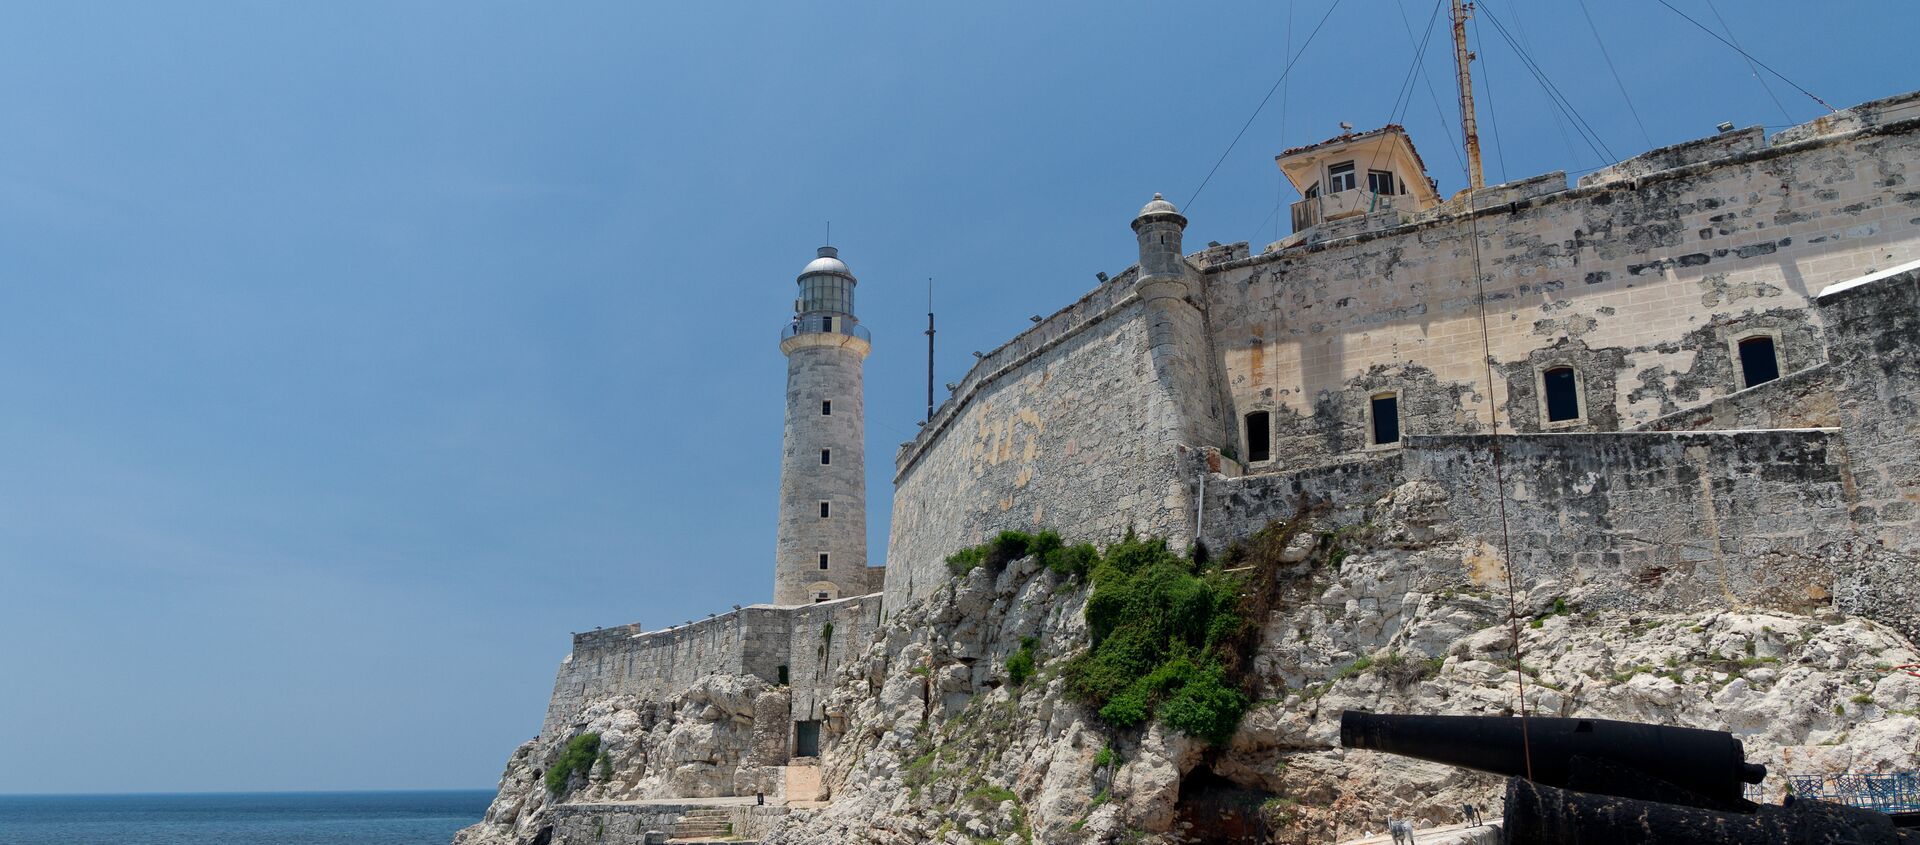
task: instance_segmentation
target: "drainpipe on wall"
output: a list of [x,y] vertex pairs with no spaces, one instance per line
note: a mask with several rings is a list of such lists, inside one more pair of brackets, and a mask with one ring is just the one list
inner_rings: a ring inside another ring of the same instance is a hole
[[1203,456],[1197,481],[1198,493],[1196,500],[1196,526],[1194,541],[1197,547],[1202,541],[1205,487],[1208,472],[1207,465]]

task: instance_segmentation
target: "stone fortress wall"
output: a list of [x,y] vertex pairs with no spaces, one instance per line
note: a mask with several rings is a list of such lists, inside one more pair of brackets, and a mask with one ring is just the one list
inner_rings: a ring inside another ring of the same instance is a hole
[[[1752,129],[1654,151],[1568,185],[1557,173],[1479,192],[1475,212],[1454,201],[1416,215],[1389,213],[1327,223],[1252,257],[1242,243],[1146,263],[1150,292],[1137,264],[980,359],[897,460],[887,567],[861,570],[832,602],[793,606],[755,605],[668,630],[609,629],[577,635],[557,675],[542,737],[565,738],[588,702],[624,695],[663,698],[710,674],[743,674],[789,685],[787,712],[754,714],[770,743],[759,763],[772,766],[794,747],[794,722],[820,722],[834,736],[827,689],[890,611],[949,582],[944,556],[1004,529],[1054,528],[1074,540],[1109,541],[1130,530],[1220,548],[1293,510],[1302,495],[1334,506],[1337,521],[1363,527],[1366,506],[1384,496],[1428,496],[1438,524],[1455,524],[1485,541],[1469,568],[1491,590],[1511,566],[1521,589],[1546,568],[1617,588],[1618,604],[1834,607],[1887,621],[1913,637],[1920,594],[1904,555],[1920,547],[1920,264],[1820,292],[1920,255],[1920,94],[1871,103],[1767,138]],[[1571,425],[1541,423],[1538,372],[1562,363],[1579,372],[1585,413]],[[1742,390],[1732,344],[1755,332],[1775,338],[1783,378]],[[1384,448],[1368,443],[1368,399],[1388,390],[1400,398],[1402,442]],[[1501,553],[1488,410],[1498,408],[1511,556]],[[1260,410],[1272,420],[1271,459],[1253,463],[1241,419]],[[1482,354],[1475,245],[1486,293],[1492,381]]]
[[880,625],[880,602],[874,594],[808,605],[788,606],[752,605],[685,625],[647,632],[634,625],[574,634],[571,651],[559,668],[540,736],[565,737],[588,702],[623,696],[660,701],[690,687],[707,675],[750,675],[767,682],[790,684],[793,719],[817,719],[834,673]]
[[[1251,257],[1244,244],[1217,246],[1187,256],[1206,329],[1193,345],[1212,358],[1212,389],[1156,384],[1149,317],[1132,267],[981,359],[918,436],[899,452],[886,598],[893,607],[944,582],[943,556],[1004,529],[1056,528],[1074,539],[1111,540],[1131,528],[1186,543],[1194,535],[1199,479],[1209,477],[1205,509],[1216,526],[1258,527],[1213,486],[1262,487],[1235,477],[1282,473],[1268,488],[1329,487],[1355,494],[1425,472],[1462,485],[1485,441],[1447,436],[1485,433],[1490,406],[1498,409],[1502,432],[1600,433],[1632,429],[1842,426],[1816,294],[1824,288],[1919,256],[1920,93],[1869,103],[1766,138],[1758,127],[1656,150],[1582,178],[1574,188],[1558,173],[1493,187],[1418,214],[1385,213],[1327,223]],[[1530,444],[1537,470],[1590,475],[1685,510],[1702,530],[1704,502],[1736,507],[1779,500],[1796,483],[1828,505],[1840,471],[1829,433],[1792,436],[1596,437]],[[1543,423],[1540,372],[1564,364],[1578,373],[1583,414],[1572,423]],[[1186,403],[1194,417],[1223,405],[1235,431],[1213,442],[1166,444],[1165,431],[1206,431],[1156,411],[1169,394]],[[1734,344],[1761,333],[1774,339],[1784,379],[1744,391]],[[1369,443],[1369,398],[1391,392],[1398,399],[1402,443],[1379,447]],[[1241,420],[1256,410],[1270,415],[1270,459],[1252,463]],[[1559,518],[1596,517],[1593,498],[1541,500]],[[1826,506],[1796,530],[1817,534],[1838,519]],[[1477,302],[1484,285],[1490,381]],[[1648,461],[1683,461],[1667,476],[1647,469]],[[1684,486],[1703,478],[1721,482],[1710,493]],[[1566,478],[1541,476],[1537,489],[1552,489]]]

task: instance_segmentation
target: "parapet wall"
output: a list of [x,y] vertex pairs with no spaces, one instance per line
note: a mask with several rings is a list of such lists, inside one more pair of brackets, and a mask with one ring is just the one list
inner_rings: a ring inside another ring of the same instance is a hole
[[[796,718],[807,718],[830,685],[832,674],[870,638],[880,621],[880,602],[875,594],[809,605],[791,606],[753,605],[686,625],[646,633],[632,626],[574,634],[572,652],[561,662],[541,733],[544,738],[565,735],[588,703],[619,695],[660,701],[692,687],[700,677],[715,674],[752,675],[770,683],[780,683],[784,666]],[[822,635],[828,624],[833,626],[831,638]]]

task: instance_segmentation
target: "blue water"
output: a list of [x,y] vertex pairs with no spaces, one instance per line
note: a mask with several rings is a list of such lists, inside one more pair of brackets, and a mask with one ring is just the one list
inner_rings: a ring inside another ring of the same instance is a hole
[[493,795],[491,791],[442,791],[60,796],[0,796],[0,845],[448,845],[455,831],[479,821]]

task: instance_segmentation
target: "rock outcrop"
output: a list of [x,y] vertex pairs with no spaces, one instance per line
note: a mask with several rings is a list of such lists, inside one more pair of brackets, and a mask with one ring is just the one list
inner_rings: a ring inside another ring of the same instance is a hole
[[[1508,715],[1525,699],[1529,713],[1624,719],[1734,731],[1753,760],[1785,773],[1912,769],[1920,755],[1920,678],[1896,667],[1920,662],[1913,645],[1885,625],[1827,610],[1809,614],[1759,606],[1628,608],[1584,598],[1618,591],[1541,576],[1512,588],[1519,618],[1510,623],[1506,572],[1496,547],[1456,530],[1444,506],[1415,481],[1365,508],[1330,517],[1248,576],[1282,579],[1282,602],[1262,621],[1249,690],[1255,701],[1229,743],[1217,747],[1158,726],[1115,731],[1067,693],[1064,666],[1087,645],[1087,584],[1025,560],[979,569],[888,615],[877,636],[845,667],[826,705],[821,763],[829,803],[791,812],[766,840],[777,844],[1169,841],[1258,831],[1272,841],[1326,841],[1384,830],[1386,817],[1455,822],[1464,803],[1498,813],[1499,780],[1404,758],[1338,748],[1338,717],[1344,710]],[[668,701],[600,700],[581,714],[576,731],[600,731],[612,774],[578,781],[566,801],[722,794],[730,769],[751,771],[753,703],[781,691],[753,678],[715,677]],[[567,738],[554,736],[516,751],[487,820],[457,840],[470,845],[534,842],[550,800],[539,775]],[[1005,665],[1030,637],[1036,671],[1016,686]],[[1766,785],[1777,800],[1781,777]]]

